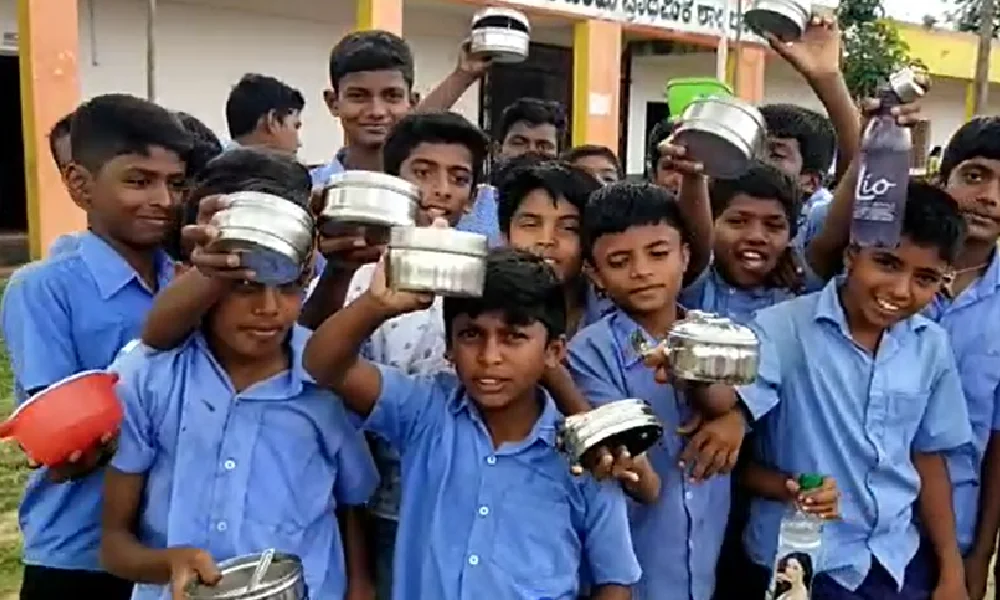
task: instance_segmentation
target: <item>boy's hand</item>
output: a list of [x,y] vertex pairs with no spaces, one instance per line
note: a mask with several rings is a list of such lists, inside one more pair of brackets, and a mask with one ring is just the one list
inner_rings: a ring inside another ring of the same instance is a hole
[[179,547],[166,550],[171,576],[170,586],[173,600],[188,600],[187,587],[194,583],[199,582],[211,586],[218,584],[222,577],[212,557],[206,552],[200,549]]
[[704,167],[703,163],[688,156],[687,150],[684,146],[674,143],[672,135],[658,145],[658,149],[661,155],[669,160],[663,168],[679,173],[685,178],[699,178],[704,176]]
[[[328,259],[328,264],[339,268],[354,269],[364,264],[376,262],[385,250],[385,245],[381,243],[374,243],[366,237],[364,228],[360,227],[337,228],[336,232],[331,235],[324,234],[324,228],[319,227],[317,235],[319,252]],[[321,222],[321,215],[325,201],[325,190],[317,189],[312,193],[310,205],[317,223]]]
[[674,381],[669,358],[660,348],[651,351],[642,353],[642,361],[645,366],[654,370],[654,379],[657,383],[667,385]]
[[787,61],[801,74],[808,79],[840,74],[841,39],[837,21],[831,17],[814,15],[800,39],[786,42],[771,34],[766,37],[773,50]]
[[[91,474],[108,463],[113,457],[117,447],[118,433],[103,436],[97,444],[88,450],[74,452],[64,464],[54,467],[48,468],[46,474],[47,478],[54,483],[61,483],[81,478]],[[43,466],[33,460],[25,453],[28,468],[37,469]]]
[[970,600],[984,600],[988,587],[989,569],[992,557],[990,553],[979,552],[974,549],[964,560],[966,586]]
[[475,79],[483,77],[492,64],[492,59],[486,54],[471,52],[471,39],[466,39],[461,43],[458,63],[456,67],[457,72],[468,76]]
[[196,224],[185,226],[181,232],[182,244],[193,248],[190,254],[190,262],[206,276],[237,280],[253,279],[255,273],[242,267],[239,252],[210,250],[210,246],[219,236],[219,230],[210,224],[212,217],[218,212],[229,207],[230,201],[224,194],[204,197],[200,202]]
[[[637,483],[640,478],[636,464],[641,460],[646,460],[643,456],[633,457],[625,446],[618,447],[613,454],[607,446],[602,446],[596,449],[592,464],[586,465],[587,470],[591,472],[595,479],[602,480],[614,478],[624,483]],[[584,466],[574,465],[571,469],[575,475],[582,475]]]
[[830,477],[824,477],[820,488],[807,491],[802,491],[796,479],[787,479],[786,488],[794,496],[796,504],[800,510],[826,520],[831,520],[839,518],[839,492],[835,480]]
[[768,284],[772,287],[788,289],[794,293],[800,294],[804,291],[805,281],[805,272],[795,250],[789,245],[778,260],[775,268],[768,277]]
[[746,430],[746,425],[742,412],[736,408],[719,417],[703,422],[688,442],[679,459],[680,469],[690,469],[690,477],[692,481],[703,481],[717,474],[723,474],[731,472],[738,462],[739,454]]
[[[915,103],[903,104],[893,107],[890,112],[897,124],[902,127],[912,127],[921,122],[921,108],[919,102],[913,102]],[[880,101],[874,97],[861,101],[862,123],[862,130],[873,117],[877,115],[880,107]]]

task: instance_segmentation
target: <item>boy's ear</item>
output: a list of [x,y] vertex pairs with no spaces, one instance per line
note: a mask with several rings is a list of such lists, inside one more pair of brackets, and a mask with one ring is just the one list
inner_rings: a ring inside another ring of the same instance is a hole
[[62,177],[71,198],[75,204],[85,211],[91,207],[93,194],[94,181],[94,177],[90,170],[76,162],[70,162],[65,168],[62,173]]
[[333,89],[326,89],[323,93],[324,102],[327,106],[330,113],[335,117],[339,117],[339,105],[337,92]]
[[594,288],[599,297],[603,297],[605,293],[605,288],[599,274],[590,260],[584,259],[582,264],[581,271]]

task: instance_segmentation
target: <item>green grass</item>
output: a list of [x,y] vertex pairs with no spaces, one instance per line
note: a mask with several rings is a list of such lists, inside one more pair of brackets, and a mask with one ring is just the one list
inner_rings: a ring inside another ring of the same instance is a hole
[[[0,442],[0,600],[12,600],[17,597],[21,578],[21,541],[17,520],[17,509],[28,472],[25,458],[16,445],[9,442]],[[13,379],[5,345],[0,337],[0,418],[5,418],[13,408]],[[0,282],[0,296],[2,289],[4,282]]]

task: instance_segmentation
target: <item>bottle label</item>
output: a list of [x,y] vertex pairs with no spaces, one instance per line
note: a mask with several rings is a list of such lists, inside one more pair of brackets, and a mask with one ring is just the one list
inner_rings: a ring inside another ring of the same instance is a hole
[[803,552],[791,552],[786,554],[778,556],[767,595],[765,600],[810,600],[813,580],[815,573],[814,557],[811,553]]
[[875,177],[867,170],[867,164],[862,164],[855,196],[853,215],[854,220],[886,222],[894,222],[896,215],[896,204],[894,199],[885,197],[899,185],[883,177]]

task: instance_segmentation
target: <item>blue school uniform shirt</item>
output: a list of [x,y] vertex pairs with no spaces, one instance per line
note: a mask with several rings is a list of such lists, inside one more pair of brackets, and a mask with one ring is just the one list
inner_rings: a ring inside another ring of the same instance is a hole
[[923,313],[942,326],[948,334],[963,387],[973,434],[973,444],[948,452],[946,456],[953,487],[953,506],[955,511],[959,545],[965,553],[974,544],[979,507],[981,471],[987,445],[991,432],[1000,431],[1000,421],[993,415],[1000,407],[1000,255],[995,252],[986,272],[953,300],[939,294]]
[[[76,248],[23,267],[14,273],[5,290],[0,316],[14,376],[15,400],[20,404],[33,392],[81,371],[107,368],[123,346],[139,335],[147,312],[151,308],[155,291],[148,288],[128,263],[109,245],[90,231],[78,235]],[[77,481],[55,484],[48,481],[45,468],[31,472],[19,512],[19,522],[24,538],[24,560],[26,564],[73,570],[102,570],[99,563],[101,476],[99,472]],[[173,274],[173,263],[165,253],[157,253],[159,288],[166,286]]]
[[673,387],[655,383],[652,370],[645,366],[633,346],[633,339],[638,332],[648,344],[653,342],[651,336],[621,310],[615,310],[601,320],[578,333],[569,344],[568,368],[577,386],[592,404],[599,405],[628,398],[642,399],[648,402],[664,425],[664,435],[646,454],[662,481],[660,497],[653,505],[645,505],[630,501],[629,515],[634,549],[642,570],[642,578],[632,591],[635,600],[709,600],[714,592],[716,566],[724,535],[730,504],[731,484],[728,476],[715,477],[693,485],[677,464],[686,441],[674,432],[694,414],[676,394]]
[[[713,266],[709,265],[699,276],[680,293],[678,300],[681,305],[688,309],[707,311],[727,317],[739,323],[748,323],[756,311],[795,297],[795,293],[786,288],[763,286],[752,288],[739,288],[727,283]],[[823,288],[823,282],[809,267],[802,253],[797,251],[799,264],[804,268],[804,291],[808,293]]]
[[[200,332],[172,351],[156,352],[141,346],[123,355],[113,366],[120,376],[117,391],[126,415],[112,467],[121,472],[146,476],[145,487],[136,534],[144,545],[157,549],[185,546],[207,550],[217,562],[271,548],[301,557],[310,598],[342,598],[346,589],[345,565],[336,509],[366,503],[378,478],[360,430],[334,395],[316,385],[300,364],[309,331],[295,326],[290,336],[291,368],[237,393]],[[170,599],[165,585],[138,585],[132,597],[136,600]]]
[[[844,281],[838,276],[821,291],[758,312],[752,326],[761,341],[761,358],[757,382],[739,389],[739,395],[755,415],[765,415],[755,425],[761,463],[787,473],[819,473],[836,479],[840,494],[840,519],[824,524],[821,568],[849,591],[858,588],[877,560],[901,586],[905,569],[916,553],[921,539],[912,518],[921,483],[910,453],[940,453],[970,443],[971,431],[960,379],[945,331],[919,314],[899,323],[884,333],[874,358],[852,341],[837,291]],[[743,538],[750,558],[759,565],[771,567],[775,556],[780,521],[788,506],[782,503],[756,498],[751,502],[751,517]]]
[[80,237],[83,232],[73,232],[75,233],[65,234],[60,236],[53,241],[49,248],[48,252],[49,256],[53,256],[74,251],[78,248]]
[[388,366],[379,365],[383,390],[365,425],[395,447],[401,455],[403,495],[395,555],[393,597],[397,600],[432,597],[436,600],[502,600],[575,599],[579,590],[579,571],[584,567],[595,584],[632,585],[639,577],[639,567],[632,552],[624,495],[617,483],[572,476],[567,459],[556,450],[555,439],[559,416],[553,401],[540,390],[545,408],[526,439],[494,448],[486,424],[454,374],[414,377]]

